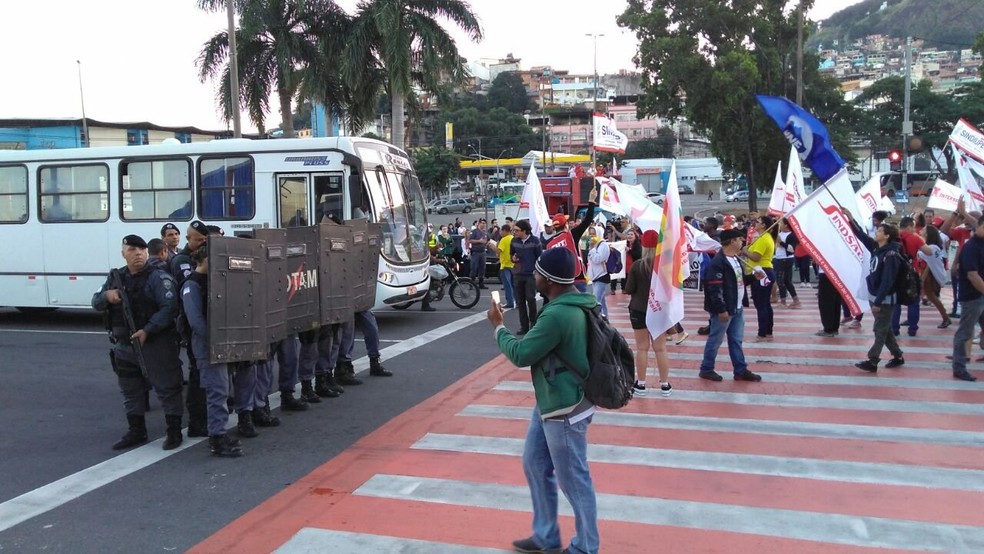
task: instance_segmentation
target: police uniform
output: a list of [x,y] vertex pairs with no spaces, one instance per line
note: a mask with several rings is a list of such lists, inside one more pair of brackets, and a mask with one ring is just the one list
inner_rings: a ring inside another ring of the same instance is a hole
[[[207,436],[206,421],[206,406],[205,395],[200,382],[200,375],[193,350],[189,343],[187,350],[189,360],[188,377],[188,384],[186,396],[186,406],[189,416],[188,437]],[[191,259],[192,250],[187,245],[169,259],[170,272],[176,281],[179,288],[194,271],[197,264]],[[207,226],[200,221],[196,220],[190,224],[190,228],[203,235],[208,236]],[[168,223],[162,231],[167,228]]]
[[[145,395],[149,381],[161,402],[167,424],[167,439],[164,445],[165,449],[176,448],[181,442],[181,420],[184,410],[182,402],[182,375],[178,336],[174,324],[178,308],[177,286],[169,273],[148,264],[135,273],[131,273],[126,266],[112,271],[118,274],[129,303],[136,330],[145,332],[147,336],[142,346],[142,356],[146,371],[146,378],[142,372],[137,354],[130,340],[132,334],[127,326],[122,303],[112,304],[107,300],[107,291],[117,288],[112,273],[91,300],[92,308],[108,314],[107,325],[113,344],[111,359],[124,400],[124,406],[129,427],[127,434],[112,447],[117,450],[138,445],[147,441]],[[124,240],[123,246],[146,248],[146,241],[135,235],[128,235]]]

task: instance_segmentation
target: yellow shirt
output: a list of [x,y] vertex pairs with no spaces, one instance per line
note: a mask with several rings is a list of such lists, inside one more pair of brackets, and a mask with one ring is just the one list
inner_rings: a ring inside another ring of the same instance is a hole
[[775,251],[775,241],[770,233],[766,233],[748,247],[748,251],[760,254],[760,260],[754,263],[750,257],[748,261],[753,268],[756,264],[764,269],[773,269],[773,259]]
[[498,243],[499,255],[500,269],[510,269],[515,267],[510,255],[511,243],[514,235],[510,234],[509,235],[503,236]]

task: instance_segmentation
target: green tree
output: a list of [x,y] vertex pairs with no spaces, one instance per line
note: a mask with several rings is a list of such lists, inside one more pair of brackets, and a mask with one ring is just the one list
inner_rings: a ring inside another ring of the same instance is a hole
[[422,147],[412,149],[410,153],[417,175],[422,187],[430,197],[444,193],[449,190],[449,181],[459,173],[459,156],[453,151],[440,146]]
[[624,156],[627,159],[668,158],[675,157],[676,136],[674,131],[669,128],[660,128],[657,132],[656,138],[649,138],[628,142]]
[[[543,136],[531,129],[522,115],[511,113],[503,108],[494,108],[488,111],[482,111],[475,108],[465,108],[441,114],[437,128],[443,129],[445,123],[450,121],[454,124],[455,150],[462,157],[475,157],[478,152],[486,158],[496,158],[504,151],[511,151],[516,155],[525,155],[529,150],[540,149]],[[444,144],[444,136],[442,132],[433,139],[435,144]]]
[[[712,152],[720,161],[725,170],[746,175],[754,188],[769,188],[776,163],[788,157],[789,145],[758,105],[754,94],[794,96],[797,17],[795,12],[785,12],[786,0],[628,0],[626,9],[618,18],[619,25],[634,31],[640,41],[634,61],[642,70],[643,94],[638,105],[639,116],[685,117],[695,130],[709,138]],[[804,107],[826,124],[836,149],[845,157],[851,156],[849,145],[850,130],[857,120],[853,108],[843,100],[836,82],[819,74],[816,56],[805,55],[803,74],[804,82]],[[807,11],[812,5],[812,0],[804,0],[801,4]],[[749,206],[755,208],[755,195],[750,195]]]
[[515,72],[504,72],[496,76],[491,85],[488,92],[488,103],[490,107],[501,107],[513,113],[521,114],[530,107],[531,102],[521,76]]
[[[979,55],[984,55],[984,32],[977,35],[972,48],[973,52]],[[980,65],[979,69],[982,79],[984,79],[984,65]]]
[[[448,87],[463,83],[467,76],[465,61],[458,51],[455,41],[442,25],[441,20],[448,20],[466,32],[473,41],[481,40],[482,33],[478,20],[467,2],[460,0],[367,0],[360,2],[342,66],[345,80],[350,83],[366,83],[366,76],[382,76],[390,98],[393,129],[393,143],[401,148],[405,147],[404,131],[406,102],[412,98],[415,85],[426,91],[447,97]],[[379,89],[363,88],[360,93],[374,97]],[[375,77],[369,82],[380,82]]]
[[[241,103],[251,121],[262,130],[265,126],[265,118],[270,109],[269,98],[275,91],[278,101],[285,137],[294,136],[292,101],[301,87],[305,68],[325,64],[326,60],[319,46],[319,37],[332,32],[340,22],[344,24],[347,15],[331,0],[237,0],[236,7],[239,17],[239,27],[236,34]],[[229,58],[229,39],[227,31],[221,31],[205,43],[197,61],[201,82],[220,76],[218,100],[226,120],[232,117]],[[226,0],[197,0],[201,9],[212,12],[226,9]]]

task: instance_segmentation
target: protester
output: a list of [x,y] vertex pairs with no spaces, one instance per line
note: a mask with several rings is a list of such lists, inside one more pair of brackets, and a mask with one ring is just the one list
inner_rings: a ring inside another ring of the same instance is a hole
[[939,295],[942,287],[946,283],[947,272],[945,267],[946,253],[943,247],[943,242],[939,231],[933,224],[924,227],[921,233],[925,241],[918,254],[919,259],[925,264],[921,274],[922,289],[930,303],[937,309],[941,316],[943,321],[937,328],[944,329],[951,325],[952,321],[940,299]]
[[895,368],[904,364],[903,352],[899,347],[891,327],[891,320],[896,300],[895,284],[897,277],[905,262],[902,258],[898,230],[893,224],[881,224],[876,231],[875,238],[878,247],[873,251],[871,259],[871,269],[866,281],[874,321],[873,325],[874,341],[868,352],[868,358],[853,365],[859,369],[869,372],[876,372],[883,348],[887,346],[893,358],[884,367]]
[[967,371],[966,366],[968,361],[967,344],[973,337],[974,329],[984,311],[984,217],[976,221],[974,235],[966,242],[960,252],[958,263],[958,277],[960,281],[958,287],[961,316],[953,341],[952,362],[952,370],[954,378],[966,381],[977,381],[976,377]]
[[670,365],[666,349],[665,332],[653,338],[647,327],[646,315],[656,249],[660,235],[655,230],[647,230],[641,236],[642,257],[635,261],[627,273],[625,293],[631,296],[628,307],[630,321],[635,341],[635,363],[637,375],[633,388],[635,396],[643,396],[647,395],[646,380],[648,372],[648,354],[651,347],[655,354],[660,383],[661,395],[668,396],[672,393],[672,387],[668,380]]
[[793,264],[795,260],[794,256],[795,248],[799,245],[799,240],[793,232],[787,220],[783,219],[780,224],[780,230],[778,234],[778,240],[774,258],[774,265],[776,273],[780,302],[783,306],[787,305],[786,300],[788,295],[792,300],[787,306],[792,309],[802,308],[793,281]]
[[758,236],[742,252],[750,262],[746,270],[750,274],[752,299],[756,309],[758,322],[758,332],[755,342],[771,342],[773,339],[774,311],[771,304],[771,296],[772,284],[775,280],[775,273],[772,265],[775,249],[775,241],[777,234],[773,218],[769,216],[762,216],[755,219],[752,224],[751,233]]
[[593,227],[588,229],[590,247],[588,253],[588,266],[586,274],[591,283],[594,296],[600,307],[602,316],[607,318],[609,314],[606,299],[610,278],[607,267],[607,263],[611,250],[608,242],[604,241],[602,237],[597,235],[596,229]]
[[[918,258],[918,253],[925,243],[914,228],[914,219],[910,217],[904,217],[900,220],[899,229],[899,241],[902,255],[904,253],[903,263],[913,265],[917,273],[921,273],[926,264]],[[904,323],[900,323],[902,307],[899,303],[894,304],[892,319],[892,327],[894,334],[898,337],[901,325],[906,325],[908,329],[908,336],[913,337],[917,334],[920,315],[920,303],[918,298],[907,306],[907,317]]]

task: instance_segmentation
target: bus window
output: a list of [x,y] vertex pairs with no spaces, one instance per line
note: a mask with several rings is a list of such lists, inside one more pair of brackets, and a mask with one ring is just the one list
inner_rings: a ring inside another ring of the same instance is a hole
[[318,223],[326,221],[325,217],[332,215],[340,222],[346,219],[343,213],[343,192],[342,181],[343,177],[341,174],[327,175],[313,175],[315,196],[317,200],[316,215]]
[[251,219],[255,212],[255,184],[253,180],[254,171],[252,159],[244,157],[235,158],[203,159],[199,166],[199,216],[204,220],[241,219]]
[[280,222],[283,227],[300,227],[308,225],[308,207],[307,176],[279,176]]
[[64,222],[105,221],[108,217],[108,167],[104,165],[80,165],[74,166],[41,167],[39,180],[40,188],[41,222]]
[[7,167],[0,167],[0,223],[22,223],[28,220],[27,168],[19,166],[11,166]]
[[156,161],[122,162],[120,166],[121,180],[122,220],[162,220],[187,219],[191,217],[191,168],[189,160],[154,160]]

